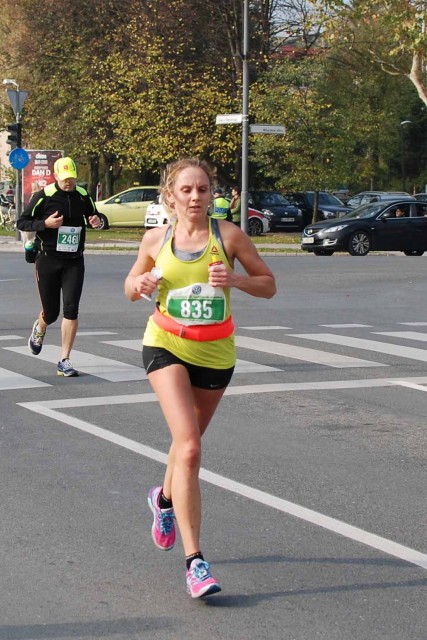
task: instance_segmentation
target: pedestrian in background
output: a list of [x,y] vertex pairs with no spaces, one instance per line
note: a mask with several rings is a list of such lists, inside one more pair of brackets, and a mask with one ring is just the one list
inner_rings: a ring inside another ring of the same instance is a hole
[[230,210],[232,218],[232,222],[237,225],[241,225],[241,189],[237,186],[232,187],[232,199],[230,203]]
[[55,182],[34,194],[17,222],[18,230],[25,232],[35,232],[35,263],[36,281],[42,307],[27,343],[32,354],[37,355],[41,352],[47,326],[55,322],[60,313],[61,293],[63,302],[63,317],[61,327],[61,358],[57,365],[57,375],[68,377],[78,376],[78,371],[71,365],[70,356],[78,326],[79,305],[84,279],[84,261],[85,231],[86,225],[96,228],[101,224],[94,203],[86,190],[77,185],[77,170],[74,162],[70,157],[58,159],[54,165]]
[[[201,440],[232,377],[236,359],[233,323],[230,308],[230,292],[233,287],[256,297],[271,298],[276,292],[274,276],[257,252],[247,235],[229,221],[212,219],[207,214],[212,197],[212,171],[206,163],[196,158],[187,158],[173,163],[167,167],[161,189],[164,205],[175,221],[166,228],[154,228],[146,232],[142,240],[137,259],[125,280],[125,294],[132,302],[151,295],[158,286],[155,310],[148,321],[143,340],[143,360],[149,381],[157,396],[172,438],[163,485],[154,487],[149,491],[148,502],[153,514],[152,536],[156,547],[165,550],[173,549],[176,537],[175,516],[185,552],[187,592],[193,599],[218,592],[221,588],[202,552],[200,542],[201,516],[201,495],[198,475],[201,461]],[[234,272],[234,263],[240,261],[245,273]]]
[[213,193],[213,200],[210,209],[210,214],[212,218],[227,220],[231,221],[230,203],[228,199],[224,197],[222,189],[216,188]]

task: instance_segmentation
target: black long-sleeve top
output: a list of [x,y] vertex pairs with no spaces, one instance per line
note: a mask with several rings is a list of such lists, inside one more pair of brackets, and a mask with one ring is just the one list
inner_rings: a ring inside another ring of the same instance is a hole
[[[74,258],[81,255],[84,250],[86,225],[89,224],[89,217],[97,214],[96,208],[92,199],[84,189],[78,186],[72,191],[65,191],[60,189],[57,182],[34,194],[29,203],[17,221],[17,228],[21,231],[36,231],[36,243],[38,250],[64,258]],[[56,212],[63,216],[63,226],[72,227],[82,227],[77,252],[71,253],[57,252],[58,228],[45,228],[45,220]]]

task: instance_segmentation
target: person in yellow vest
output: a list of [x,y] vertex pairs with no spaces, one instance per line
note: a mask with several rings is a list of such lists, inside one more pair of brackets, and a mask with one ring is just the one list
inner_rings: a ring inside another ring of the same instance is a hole
[[235,224],[240,226],[241,222],[241,192],[239,186],[234,186],[232,189],[232,199],[230,205],[230,210],[232,217],[232,222]]
[[[209,563],[205,560],[200,547],[201,503],[199,476],[201,457],[201,440],[232,377],[236,360],[233,322],[230,307],[230,295],[232,287],[258,298],[271,298],[276,292],[274,275],[259,255],[252,240],[235,225],[225,220],[218,220],[207,215],[212,196],[213,171],[206,162],[196,158],[184,158],[168,166],[163,177],[161,190],[164,206],[174,219],[168,227],[150,229],[144,234],[137,258],[124,283],[125,294],[131,302],[150,297],[158,286],[154,313],[149,317],[143,339],[143,361],[149,381],[158,399],[172,438],[163,484],[152,488],[148,495],[148,503],[153,515],[151,534],[155,545],[162,550],[171,550],[176,539],[175,518],[179,528],[186,559],[187,593],[194,599],[221,591],[218,580],[212,576]],[[234,271],[235,260],[242,264],[243,270]]]
[[210,209],[210,213],[211,217],[218,219],[229,220],[231,221],[231,214],[229,211],[230,204],[229,200],[224,197],[222,189],[216,188],[213,194],[213,200]]

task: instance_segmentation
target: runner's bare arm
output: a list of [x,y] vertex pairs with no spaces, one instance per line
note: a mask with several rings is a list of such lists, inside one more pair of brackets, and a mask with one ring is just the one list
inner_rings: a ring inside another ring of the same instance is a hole
[[150,273],[155,264],[155,261],[161,247],[166,230],[165,228],[157,228],[149,230],[145,233],[139,248],[138,256],[129,273],[125,280],[124,291],[127,298],[132,301],[141,300],[141,293],[150,296],[156,288],[158,280]]
[[235,287],[255,297],[270,298],[274,296],[276,292],[275,276],[259,255],[251,239],[235,225],[227,221],[220,224],[221,234],[226,252],[233,266],[236,259],[244,268],[246,274],[231,272],[223,265],[215,266],[214,270],[210,272],[210,277],[209,281],[212,286]]

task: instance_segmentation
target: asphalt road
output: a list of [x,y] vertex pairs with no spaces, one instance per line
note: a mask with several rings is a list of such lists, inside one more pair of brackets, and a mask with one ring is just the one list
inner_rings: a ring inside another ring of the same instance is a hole
[[426,570],[427,260],[402,256],[328,257],[285,256],[265,258],[277,276],[279,292],[272,301],[256,300],[234,290],[233,296],[239,364],[229,389],[205,437],[201,476],[204,505],[202,548],[223,591],[202,601],[193,601],[185,594],[183,557],[180,541],[172,552],[159,552],[150,541],[151,515],[145,499],[150,487],[161,482],[169,439],[160,411],[140,366],[140,336],[152,306],[146,302],[130,304],[123,296],[123,281],[135,257],[128,255],[88,255],[79,331],[72,361],[83,374],[77,379],[56,377],[60,332],[59,322],[49,328],[41,356],[30,356],[26,342],[39,306],[31,268],[20,253],[0,253],[0,477],[1,593],[0,640],[136,639],[285,640],[426,640]]

